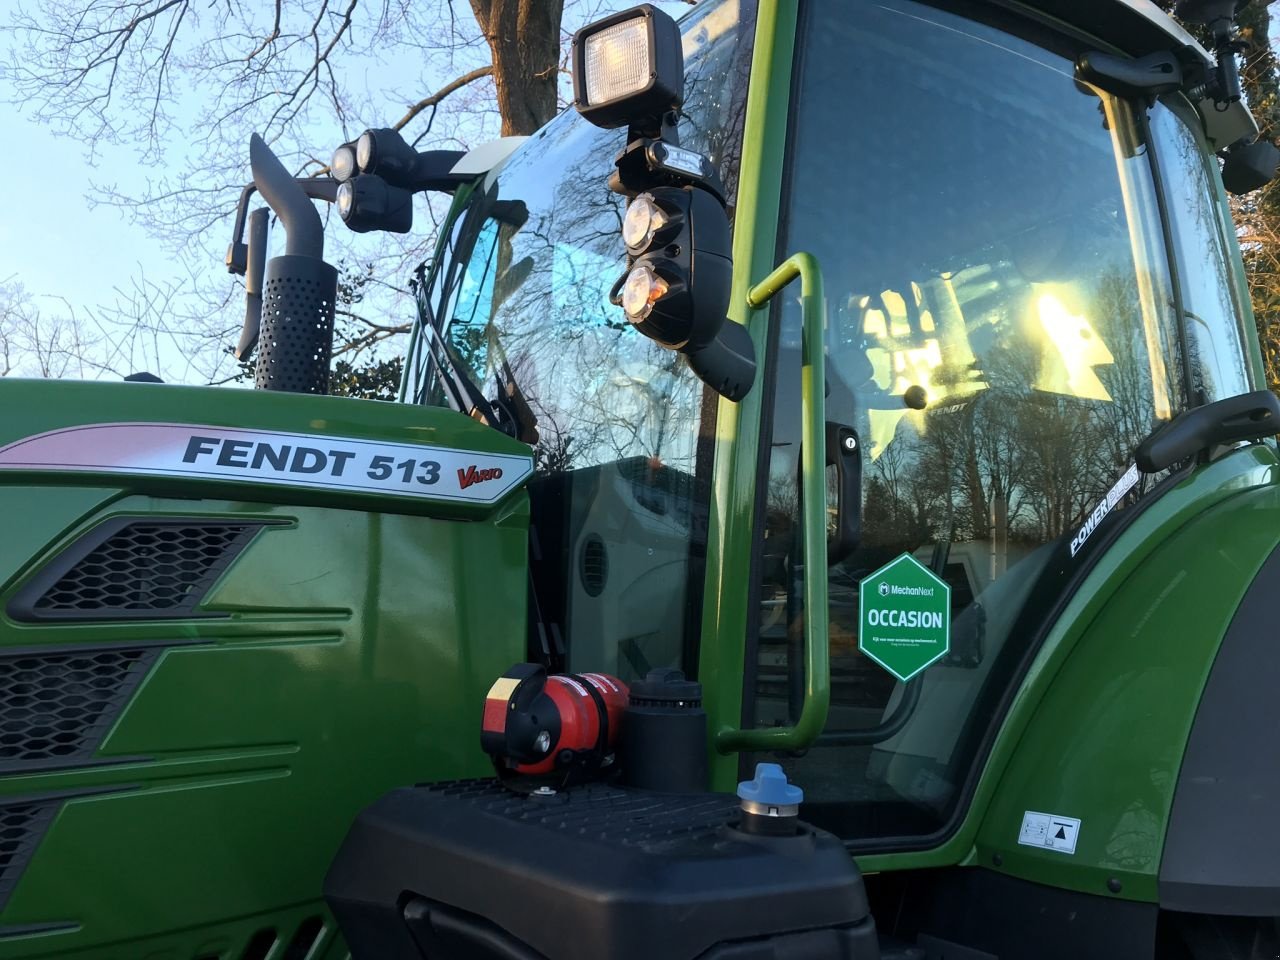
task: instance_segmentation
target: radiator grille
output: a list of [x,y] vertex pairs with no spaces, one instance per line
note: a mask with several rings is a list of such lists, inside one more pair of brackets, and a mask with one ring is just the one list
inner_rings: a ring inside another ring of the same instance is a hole
[[4,908],[6,903],[51,820],[60,800],[0,805],[0,913]]
[[79,760],[91,756],[157,656],[154,648],[0,656],[0,771],[56,761]]
[[128,520],[103,526],[75,543],[11,601],[8,614],[16,620],[135,619],[191,615],[218,577],[263,524],[258,522]]

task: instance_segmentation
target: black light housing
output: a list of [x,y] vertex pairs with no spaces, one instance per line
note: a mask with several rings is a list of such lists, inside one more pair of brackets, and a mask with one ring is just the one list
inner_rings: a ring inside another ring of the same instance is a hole
[[670,16],[648,4],[642,4],[582,27],[573,37],[571,55],[575,108],[588,121],[602,128],[629,126],[656,135],[668,113],[679,108],[683,101],[683,54],[678,26]]
[[368,129],[356,140],[355,153],[356,161],[361,173],[377,175],[392,185],[407,188],[413,187],[419,154],[405,141],[397,130],[389,128]]
[[352,231],[360,233],[378,231],[406,233],[411,229],[413,216],[411,191],[391,185],[377,175],[360,174],[339,186],[335,202],[341,219]]
[[[732,268],[729,227],[723,210],[715,196],[699,188],[662,186],[638,195],[627,212],[636,242],[628,247],[630,262],[617,287],[616,299],[635,328],[665,347],[684,352],[697,351],[713,342],[725,319],[729,302]],[[645,231],[641,219],[653,221],[656,226]],[[637,206],[646,210],[640,218],[634,214]]]
[[1280,166],[1280,149],[1270,142],[1261,139],[1251,143],[1236,143],[1223,153],[1222,177],[1224,188],[1233,195],[1242,195],[1263,187],[1274,179]]

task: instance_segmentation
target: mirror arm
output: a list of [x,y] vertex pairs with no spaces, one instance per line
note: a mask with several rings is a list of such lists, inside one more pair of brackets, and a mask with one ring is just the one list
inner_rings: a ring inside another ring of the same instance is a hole
[[1149,474],[1158,472],[1220,444],[1257,440],[1280,433],[1280,399],[1269,390],[1259,390],[1185,410],[1157,430],[1136,448],[1135,461],[1140,472]]
[[237,360],[245,360],[258,342],[261,322],[262,304],[262,292],[265,272],[269,210],[264,207],[258,207],[248,217],[249,236],[247,246],[245,281],[246,313],[239,342],[233,353]]

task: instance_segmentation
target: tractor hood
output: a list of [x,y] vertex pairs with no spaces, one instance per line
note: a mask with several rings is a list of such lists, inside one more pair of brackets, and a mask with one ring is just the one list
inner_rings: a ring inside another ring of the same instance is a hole
[[39,474],[46,482],[83,484],[88,480],[109,478],[114,487],[126,476],[135,492],[159,495],[222,496],[270,502],[292,502],[430,514],[462,519],[483,517],[521,488],[533,469],[529,447],[448,409],[319,396],[162,385],[8,380],[0,383],[0,481]]

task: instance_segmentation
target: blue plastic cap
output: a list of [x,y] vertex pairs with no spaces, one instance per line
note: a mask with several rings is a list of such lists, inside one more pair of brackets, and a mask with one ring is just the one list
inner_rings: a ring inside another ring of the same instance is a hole
[[743,800],[770,806],[789,806],[802,804],[804,795],[802,789],[788,782],[786,775],[781,766],[775,763],[757,763],[754,780],[739,782],[737,796]]

